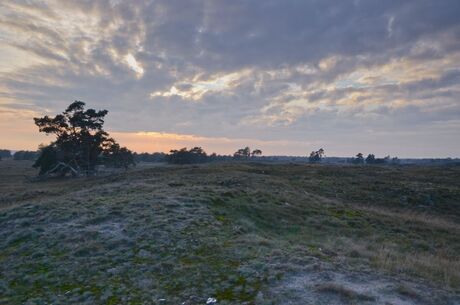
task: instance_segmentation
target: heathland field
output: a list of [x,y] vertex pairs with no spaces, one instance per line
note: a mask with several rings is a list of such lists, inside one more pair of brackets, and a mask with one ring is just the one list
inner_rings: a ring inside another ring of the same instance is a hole
[[460,166],[358,166],[244,163],[214,163],[195,166],[144,165],[108,176],[31,182],[28,178],[37,174],[28,161],[0,161],[0,304],[204,304],[208,303],[230,304],[460,304]]

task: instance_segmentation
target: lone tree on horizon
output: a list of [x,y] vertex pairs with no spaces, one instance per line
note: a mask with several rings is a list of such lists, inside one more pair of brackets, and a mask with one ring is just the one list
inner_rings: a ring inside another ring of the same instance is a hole
[[262,151],[260,149],[256,149],[252,151],[251,156],[253,157],[260,156],[262,155]]
[[251,151],[249,147],[247,145],[247,147],[239,149],[233,154],[234,158],[239,159],[249,158],[251,155]]
[[362,153],[358,153],[352,161],[354,162],[352,163],[359,164],[364,164],[365,160],[364,161],[364,157]]
[[41,118],[34,118],[35,123],[38,127],[40,132],[46,133],[47,135],[52,134],[56,136],[56,140],[47,146],[41,148],[41,152],[33,167],[40,167],[40,175],[53,173],[57,173],[63,176],[70,172],[74,176],[84,173],[90,176],[94,171],[96,166],[99,162],[109,165],[120,165],[126,167],[134,163],[131,152],[126,148],[121,148],[112,137],[111,139],[108,133],[103,130],[104,119],[108,112],[107,110],[103,110],[97,111],[93,109],[89,109],[85,110],[85,103],[80,101],[75,101],[67,107],[64,112],[53,117],[45,116]]
[[374,164],[376,159],[374,154],[368,154],[368,155],[365,160],[366,163],[369,164]]
[[317,151],[312,151],[310,154],[309,158],[309,162],[315,163],[316,162],[320,162],[321,160],[324,156],[325,152],[323,148],[321,148]]

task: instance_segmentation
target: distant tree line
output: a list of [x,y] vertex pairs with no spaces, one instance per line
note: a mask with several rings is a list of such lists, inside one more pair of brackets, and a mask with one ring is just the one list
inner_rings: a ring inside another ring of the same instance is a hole
[[36,160],[39,154],[37,151],[31,151],[23,150],[17,151],[13,154],[10,150],[4,149],[0,149],[0,160],[5,159],[9,159],[13,158],[15,160],[27,160],[32,161]]
[[13,156],[13,159],[16,160],[24,160],[33,161],[37,159],[39,155],[39,151],[35,151],[19,150],[21,151],[16,151]]
[[[396,157],[391,158],[389,155],[383,158],[376,158],[374,154],[369,154],[365,159],[363,153],[359,153],[354,157],[347,160],[348,163],[359,164],[367,164],[371,165],[376,164],[399,164],[400,160]],[[323,148],[316,151],[312,151],[309,156],[308,159],[310,163],[316,163],[320,162],[325,156],[325,152]]]
[[376,158],[374,154],[369,154],[365,159],[363,154],[359,152],[356,156],[350,159],[349,160],[350,163],[357,164],[399,164],[400,160],[396,157],[391,158],[389,155],[383,158]]
[[138,153],[134,152],[133,154],[135,162],[166,162],[166,154],[161,152],[149,153],[143,152],[145,153]]
[[258,157],[262,155],[262,151],[260,149],[256,149],[252,150],[248,147],[242,148],[237,150],[232,156],[222,155],[217,155],[215,152],[209,155],[200,147],[195,147],[190,149],[184,148],[177,150],[171,150],[170,153],[164,156],[164,160],[169,163],[174,164],[189,164],[211,162],[215,161],[244,160],[250,160]]
[[182,164],[203,163],[209,161],[206,152],[200,147],[195,147],[190,149],[184,148],[177,150],[171,150],[170,153],[166,157],[166,162],[174,164]]

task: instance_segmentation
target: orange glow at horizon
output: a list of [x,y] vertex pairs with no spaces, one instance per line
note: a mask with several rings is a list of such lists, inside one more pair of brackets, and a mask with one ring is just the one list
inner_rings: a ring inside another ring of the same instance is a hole
[[291,150],[293,145],[298,145],[301,149],[305,150],[308,143],[298,143],[287,141],[265,141],[253,139],[237,139],[221,137],[206,137],[193,135],[157,132],[135,132],[131,133],[123,132],[111,132],[110,134],[122,145],[127,147],[132,150],[138,152],[168,152],[172,149],[179,149],[185,147],[189,148],[199,146],[209,153],[226,154],[231,154],[239,148],[247,146],[251,146],[251,148],[258,148],[265,152],[272,154],[286,154],[287,151]]
[[[299,149],[299,154],[307,150],[309,143],[304,143],[289,141],[266,141],[254,139],[240,139],[221,137],[208,137],[186,134],[167,133],[159,132],[112,132],[108,129],[109,135],[122,145],[127,147],[131,150],[139,153],[144,152],[163,152],[167,153],[172,149],[179,149],[185,147],[192,148],[190,147],[201,146],[207,153],[231,154],[238,149],[247,146],[260,149],[266,154],[285,154],[290,151],[295,147]],[[0,148],[14,150],[36,150],[40,144],[47,144],[54,140],[54,136],[50,135],[46,135],[38,132],[37,128],[33,123],[33,117],[40,116],[33,111],[27,110],[11,110],[7,108],[0,108]]]

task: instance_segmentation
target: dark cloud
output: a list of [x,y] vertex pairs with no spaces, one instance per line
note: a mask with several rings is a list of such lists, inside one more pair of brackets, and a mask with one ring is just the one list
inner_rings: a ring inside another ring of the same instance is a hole
[[[255,1],[237,0],[233,1],[213,0],[51,1],[4,1],[0,6],[0,45],[20,50],[22,55],[4,72],[0,69],[1,96],[13,108],[19,109],[18,104],[25,103],[37,111],[58,111],[74,99],[86,100],[91,106],[111,109],[110,128],[120,131],[152,130],[212,136],[238,137],[247,136],[267,140],[276,140],[341,142],[341,136],[356,137],[356,141],[368,144],[368,137],[390,130],[395,137],[402,132],[433,128],[440,135],[448,130],[433,127],[441,121],[454,121],[459,117],[460,49],[460,2],[455,0],[438,1],[434,0],[393,1],[367,0]],[[10,59],[13,55],[0,52],[0,56]]]

